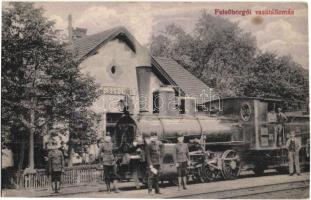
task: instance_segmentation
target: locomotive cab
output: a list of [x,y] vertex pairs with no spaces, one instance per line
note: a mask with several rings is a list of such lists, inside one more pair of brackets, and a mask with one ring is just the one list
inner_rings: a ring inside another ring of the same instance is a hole
[[[300,152],[300,162],[302,166],[310,161],[306,158],[306,147],[309,136],[309,116],[305,112],[301,111],[302,106],[298,107],[294,107],[287,102],[276,99],[241,97],[237,97],[233,98],[225,98],[218,101],[213,101],[206,103],[205,107],[219,107],[222,112],[222,116],[216,116],[233,120],[240,124],[242,128],[243,136],[246,149],[239,151],[243,161],[244,168],[252,168],[256,173],[261,174],[266,168],[273,168],[282,171],[286,170],[288,166],[287,156],[287,152],[285,145],[291,131],[296,131],[296,137],[301,141],[302,145]],[[287,120],[283,122],[277,121],[277,108],[281,108],[287,119]]]
[[[276,99],[254,98],[246,97],[234,98],[225,98],[220,101],[217,100],[206,103],[206,107],[219,107],[222,112],[222,116],[217,117],[224,117],[235,121],[240,124],[241,127],[243,127],[243,134],[244,142],[249,145],[252,150],[272,149],[278,146],[284,146],[285,142],[288,137],[288,133],[292,130],[299,130],[299,132],[309,132],[306,128],[306,124],[304,123],[308,120],[301,120],[301,123],[294,126],[289,122],[293,122],[293,118],[285,113],[288,119],[287,123],[284,124],[284,130],[281,136],[281,145],[277,144],[277,139],[275,133],[275,127],[277,123],[276,114],[277,116],[277,108],[284,108],[284,102],[280,100]],[[296,122],[301,118],[296,118],[295,121]],[[306,119],[310,118],[308,116],[303,117]]]

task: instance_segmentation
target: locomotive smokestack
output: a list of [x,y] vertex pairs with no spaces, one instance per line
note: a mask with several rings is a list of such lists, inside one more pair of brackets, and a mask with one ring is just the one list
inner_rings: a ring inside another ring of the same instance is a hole
[[150,87],[151,71],[151,67],[149,66],[138,66],[137,68],[136,66],[137,81],[138,85],[139,101],[139,108],[140,112],[149,112],[150,108],[149,110],[150,91]]

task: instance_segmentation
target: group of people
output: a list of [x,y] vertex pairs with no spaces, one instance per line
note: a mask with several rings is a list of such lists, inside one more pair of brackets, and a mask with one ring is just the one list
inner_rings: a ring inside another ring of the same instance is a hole
[[[156,194],[161,194],[159,187],[159,174],[161,169],[160,160],[160,147],[161,143],[158,138],[157,134],[154,131],[150,136],[150,142],[148,137],[146,137],[146,154],[148,173],[148,194],[152,194],[153,186]],[[177,140],[176,149],[176,163],[178,178],[178,190],[180,190],[182,186],[186,191],[187,187],[187,168],[190,163],[190,161],[188,145],[184,143],[184,138],[182,134],[179,134]]]
[[[145,137],[145,144],[146,144],[144,149],[147,166],[148,184],[148,194],[151,194],[154,188],[156,194],[161,194],[159,186],[159,182],[161,167],[161,146],[162,144],[159,140],[157,133],[153,132],[150,135]],[[117,174],[116,164],[116,160],[113,154],[113,144],[111,140],[111,136],[107,133],[103,141],[100,146],[100,154],[102,162],[104,169],[104,178],[108,193],[111,192],[110,184],[113,183],[113,189],[116,193],[120,192],[117,186],[117,179],[119,178]],[[181,133],[178,137],[178,141],[176,145],[176,157],[177,161],[176,165],[178,174],[178,189],[187,189],[187,178],[186,180],[187,172],[187,167],[189,164],[189,154],[188,145],[183,142],[184,138]]]
[[[156,132],[153,132],[149,135],[145,136],[145,144],[144,153],[147,165],[148,185],[148,194],[152,194],[152,190],[154,189],[156,194],[161,194],[159,186],[159,182],[161,167],[161,143]],[[104,169],[104,181],[107,187],[107,191],[111,193],[111,185],[114,192],[118,193],[120,191],[117,186],[117,181],[119,178],[117,171],[116,157],[114,155],[111,137],[108,132],[101,140],[99,144],[100,159]],[[188,146],[184,141],[184,137],[183,134],[178,134],[177,143],[175,147],[176,157],[176,165],[178,177],[178,190],[187,189],[187,169],[190,163],[189,151]],[[64,159],[62,151],[57,146],[57,144],[51,144],[56,148],[51,148],[48,154],[48,175],[51,175],[52,189],[57,194],[60,188],[61,175],[64,170]],[[300,141],[295,136],[295,131],[291,131],[290,136],[286,143],[286,147],[288,150],[289,169],[290,175],[293,175],[295,166],[297,175],[300,175],[299,156],[301,145]]]
[[[288,156],[289,172],[291,177],[294,173],[294,165],[296,170],[297,175],[300,175],[299,153],[299,152],[301,148],[301,143],[295,136],[295,131],[291,131],[289,135],[289,139],[286,142],[285,146],[288,151]],[[279,112],[275,113],[273,109],[272,111],[268,113],[268,122],[273,123],[275,123],[274,130],[274,136],[275,140],[274,147],[279,146],[279,147],[284,145],[285,141],[284,125],[288,120],[287,116],[283,113],[282,108],[278,107],[277,110]]]
[[[161,143],[158,138],[157,133],[153,132],[150,135],[145,137],[145,153],[147,165],[148,185],[148,194],[152,194],[152,190],[154,189],[156,194],[161,194],[159,186],[159,182],[161,167]],[[178,190],[184,189],[185,191],[187,188],[187,169],[190,164],[190,161],[188,145],[184,141],[184,137],[182,134],[178,134],[176,147],[176,164],[178,180]],[[112,150],[112,144],[110,136],[105,136],[105,143],[101,149],[105,174],[105,182],[107,186],[107,191],[110,192],[110,185],[111,181],[112,181],[115,192],[119,192],[119,191],[116,185],[117,171],[116,173],[115,160]],[[296,170],[297,175],[300,175],[299,156],[299,152],[301,147],[301,143],[295,136],[295,131],[291,131],[290,136],[286,143],[286,147],[288,151],[289,170],[291,177],[294,172],[294,165]]]
[[[299,152],[301,148],[301,143],[295,136],[295,131],[291,131],[289,135],[289,138],[286,142],[285,146],[288,151],[288,156],[289,172],[291,177],[294,173],[294,165],[296,170],[297,175],[300,175],[299,153]],[[280,108],[277,108],[277,113],[274,112],[274,110],[268,113],[268,122],[273,123],[275,123],[274,130],[274,135],[275,141],[274,146],[283,146],[285,142],[284,143],[285,140],[284,125],[288,120],[287,116],[282,112],[282,108],[278,107]]]

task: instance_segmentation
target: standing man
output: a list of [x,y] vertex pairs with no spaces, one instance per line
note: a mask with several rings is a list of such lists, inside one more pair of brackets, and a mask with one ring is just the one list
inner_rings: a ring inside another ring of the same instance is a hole
[[60,189],[60,185],[62,172],[64,172],[64,158],[62,153],[58,148],[57,143],[56,141],[52,141],[52,146],[50,151],[48,154],[48,165],[49,175],[51,175],[51,182],[52,190],[56,193],[58,193]]
[[64,164],[67,165],[68,161],[68,147],[66,147],[66,143],[63,141],[61,141],[61,147],[58,149],[62,152],[64,159]]
[[118,193],[120,192],[118,188],[117,187],[117,180],[116,180],[118,176],[117,175],[116,162],[115,158],[113,154],[113,145],[109,132],[107,132],[107,133],[102,144],[100,148],[100,153],[104,170],[104,174],[105,182],[107,187],[107,191],[110,192],[111,192],[110,186],[111,182],[113,183],[113,187],[115,192]]
[[157,194],[161,194],[159,188],[159,183],[160,163],[160,147],[161,143],[158,139],[157,133],[153,132],[150,134],[150,143],[148,139],[149,139],[148,135],[147,137],[146,135],[146,151],[145,149],[148,169],[147,167],[148,173],[148,194],[151,194],[153,185],[154,185],[156,195]]
[[181,183],[183,183],[183,189],[187,189],[187,183],[186,185],[187,177],[187,167],[190,161],[188,145],[184,143],[184,138],[182,133],[178,134],[178,138],[177,139],[178,141],[176,145],[176,152],[177,164],[176,162],[178,177],[178,189],[179,191],[181,187]]
[[283,144],[283,140],[285,140],[284,133],[283,135],[284,127],[284,123],[287,122],[287,118],[285,114],[282,112],[282,108],[279,107],[278,109],[277,118],[277,123],[274,129],[275,146],[282,146]]
[[300,173],[300,169],[299,158],[299,153],[301,146],[301,145],[300,141],[296,138],[295,137],[295,131],[291,131],[290,133],[290,137],[287,142],[286,145],[286,147],[288,151],[288,155],[289,169],[290,175],[291,177],[294,173],[294,162],[295,164],[296,172],[299,177]]

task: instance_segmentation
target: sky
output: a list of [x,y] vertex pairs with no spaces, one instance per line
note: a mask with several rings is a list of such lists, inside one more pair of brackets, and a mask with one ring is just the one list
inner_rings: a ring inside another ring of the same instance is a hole
[[[189,2],[185,3],[179,2],[157,2],[153,3],[149,2],[88,2],[38,2],[34,4],[39,7],[41,6],[46,10],[45,14],[47,17],[56,21],[56,28],[63,29],[67,29],[68,19],[68,15],[71,14],[73,19],[73,26],[87,28],[90,35],[111,28],[118,26],[125,26],[135,37],[142,45],[147,45],[150,41],[152,34],[160,34],[168,24],[175,23],[183,27],[187,32],[191,33],[195,25],[203,10],[215,16],[215,9],[232,9],[237,10],[250,9],[253,11],[252,15],[246,16],[238,16],[232,15],[226,16],[222,16],[234,22],[238,22],[240,27],[246,32],[250,32],[257,38],[257,46],[263,51],[273,51],[280,55],[289,55],[306,69],[308,69],[308,12],[306,3],[283,3],[279,2],[275,3],[258,2],[254,3],[209,2]],[[253,23],[256,16],[254,10],[263,10],[266,9],[290,9],[294,10],[294,15],[265,15],[260,17],[259,23]]]

